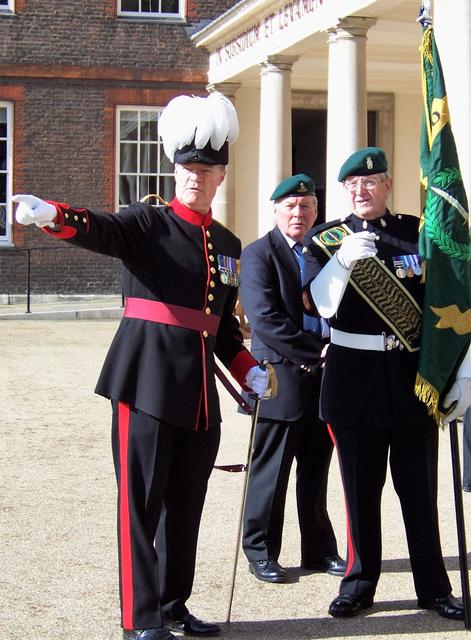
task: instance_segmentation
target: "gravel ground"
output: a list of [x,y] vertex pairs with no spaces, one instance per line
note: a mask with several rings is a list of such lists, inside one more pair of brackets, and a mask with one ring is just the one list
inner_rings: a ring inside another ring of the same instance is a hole
[[[116,640],[120,637],[115,522],[115,484],[110,447],[110,403],[92,392],[104,357],[117,325],[117,320],[85,320],[57,321],[28,319],[2,322],[0,385],[3,410],[0,462],[2,473],[0,482],[1,544],[0,640]],[[416,638],[457,640],[469,636],[463,625],[415,608],[416,603],[399,506],[389,478],[385,489],[383,505],[384,564],[374,607],[366,614],[350,620],[335,620],[326,615],[328,605],[337,592],[338,578],[299,570],[299,538],[294,501],[294,487],[290,484],[281,563],[291,569],[292,581],[285,585],[270,585],[257,581],[248,573],[245,558],[240,555],[230,625],[226,625],[228,603],[244,475],[216,471],[212,474],[201,528],[196,579],[189,609],[200,618],[222,623],[222,639],[242,638],[283,640],[329,638]],[[456,596],[461,595],[448,434],[444,431],[440,451],[440,512],[443,550]],[[250,425],[248,418],[238,414],[230,396],[221,388],[224,421],[219,463],[245,463]],[[336,460],[333,461],[329,486],[329,508],[342,552],[346,547],[343,499]],[[466,523],[470,531],[470,494],[463,494]]]

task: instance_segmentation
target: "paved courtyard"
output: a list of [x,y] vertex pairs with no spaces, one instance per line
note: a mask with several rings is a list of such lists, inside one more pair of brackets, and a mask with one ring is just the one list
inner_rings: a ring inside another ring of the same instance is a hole
[[[0,640],[120,640],[115,529],[115,484],[110,448],[110,403],[92,392],[104,357],[117,325],[118,320],[31,320],[1,321],[0,395],[2,403],[0,469],[0,545],[1,549]],[[195,616],[223,624],[222,639],[284,640],[394,638],[456,640],[471,637],[462,624],[442,619],[431,612],[417,610],[400,510],[389,478],[385,489],[383,508],[383,571],[373,608],[366,614],[350,620],[334,620],[325,613],[337,590],[338,578],[301,571],[299,567],[299,538],[294,501],[294,487],[290,485],[281,563],[291,569],[292,581],[285,585],[270,585],[256,581],[248,572],[244,557],[239,557],[231,625],[225,625],[244,475],[213,471],[201,529],[195,589],[189,605]],[[444,432],[441,439],[439,500],[443,549],[455,595],[461,595],[448,434]],[[224,420],[219,463],[245,463],[250,419],[238,414],[230,396],[221,389]],[[346,548],[344,507],[337,462],[333,461],[329,486],[329,507],[342,554]],[[471,544],[471,494],[463,494],[469,548]]]

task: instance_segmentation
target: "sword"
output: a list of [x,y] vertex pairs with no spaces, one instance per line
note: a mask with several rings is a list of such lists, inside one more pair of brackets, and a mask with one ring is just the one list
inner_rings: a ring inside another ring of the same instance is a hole
[[[229,626],[230,621],[235,584],[242,530],[247,494],[248,483],[253,453],[253,446],[258,417],[260,398],[256,396],[253,409],[246,464],[238,470],[244,470],[245,474],[242,499],[239,518],[234,560],[230,593],[226,622]],[[236,465],[240,467],[243,465]],[[260,366],[263,367],[262,363]]]

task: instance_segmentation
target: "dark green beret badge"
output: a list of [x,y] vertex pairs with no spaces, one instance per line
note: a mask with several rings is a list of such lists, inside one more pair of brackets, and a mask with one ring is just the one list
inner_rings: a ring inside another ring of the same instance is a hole
[[341,167],[338,177],[338,181],[343,182],[348,176],[364,176],[386,172],[388,169],[387,159],[384,150],[378,147],[367,147],[358,150],[349,157]]
[[296,174],[284,180],[279,184],[271,195],[270,200],[275,201],[279,199],[294,196],[315,195],[315,183],[310,177],[305,174]]

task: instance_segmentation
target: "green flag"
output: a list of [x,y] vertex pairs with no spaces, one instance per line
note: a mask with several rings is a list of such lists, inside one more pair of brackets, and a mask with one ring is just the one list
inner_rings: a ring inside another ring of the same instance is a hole
[[439,56],[432,27],[425,21],[421,49],[423,101],[424,107],[420,154],[421,174],[425,205],[422,212],[419,237],[419,250],[422,260],[425,291],[420,356],[415,390],[417,395],[427,406],[429,411],[439,424],[442,417],[441,404],[453,381],[471,340],[471,248],[468,221],[468,205],[449,117],[446,90]]

